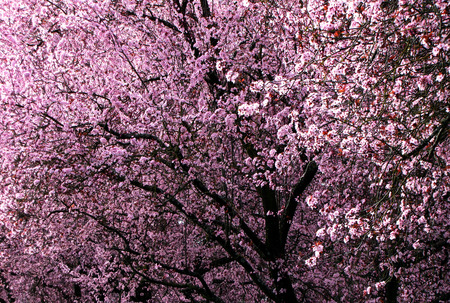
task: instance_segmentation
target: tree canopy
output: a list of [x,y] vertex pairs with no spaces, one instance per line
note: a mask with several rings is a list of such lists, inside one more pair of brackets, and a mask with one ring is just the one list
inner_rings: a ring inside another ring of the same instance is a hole
[[0,0],[0,302],[443,302],[450,299],[449,233],[450,159],[449,149],[450,5],[444,0],[303,0],[17,0]]

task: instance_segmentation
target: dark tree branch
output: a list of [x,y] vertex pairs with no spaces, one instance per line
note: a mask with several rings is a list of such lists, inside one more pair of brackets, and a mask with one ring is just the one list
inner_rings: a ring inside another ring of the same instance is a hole
[[184,15],[186,12],[187,5],[189,0],[183,0],[181,4],[179,0],[174,0],[174,3],[176,7],[177,12],[178,12]]
[[278,211],[278,207],[274,190],[269,187],[269,184],[257,189],[263,203],[265,223],[266,239],[266,245],[267,249],[271,252],[271,257],[273,258],[282,257],[284,250],[280,241],[280,229]]
[[235,251],[231,244],[224,239],[216,235],[213,229],[205,223],[201,221],[196,215],[186,212],[183,204],[173,196],[164,192],[156,186],[151,186],[145,185],[138,181],[132,181],[131,184],[146,191],[154,193],[162,194],[166,200],[180,212],[186,218],[195,225],[199,227],[213,240],[217,243],[228,253],[230,257],[238,262],[250,277],[252,280],[266,296],[275,301],[277,297],[256,272],[256,271],[252,266],[245,258]]
[[447,129],[450,122],[450,115],[445,119],[444,119],[438,127],[434,130],[430,136],[425,139],[413,150],[405,155],[403,154],[400,156],[404,159],[407,159],[420,153],[421,150],[427,146],[434,137],[436,137],[436,141],[435,144],[438,143],[439,139],[442,138],[446,138],[442,136],[440,136],[441,132],[442,131]]
[[139,255],[139,253],[131,248],[130,243],[130,242],[120,230],[107,224],[106,225],[106,221],[103,217],[90,214],[82,210],[78,209],[70,209],[70,206],[63,202],[60,202],[67,208],[65,209],[61,209],[52,211],[48,214],[47,218],[48,218],[54,214],[59,213],[64,213],[75,212],[85,216],[95,221],[100,225],[106,229],[114,234],[118,235],[120,239],[122,239],[125,245],[125,251],[135,255]]
[[171,281],[159,280],[144,274],[133,266],[133,264],[128,264],[134,273],[138,275],[146,281],[152,284],[165,286],[174,288],[183,289],[194,291],[196,292],[205,298],[213,302],[222,303],[223,303],[223,300],[213,294],[202,288],[198,286],[191,284],[186,284],[178,283]]
[[63,9],[60,5],[58,5],[55,3],[49,0],[46,0],[47,2],[54,6],[58,9],[62,11],[65,15],[67,15],[67,11]]
[[286,243],[288,233],[292,224],[292,220],[295,214],[298,203],[297,199],[306,189],[313,179],[318,170],[317,164],[313,160],[307,164],[307,165],[304,173],[300,180],[295,187],[286,206],[283,216],[281,224],[281,244],[283,248]]
[[133,71],[137,76],[139,80],[142,84],[146,91],[149,92],[147,85],[147,84],[141,76],[135,67],[133,63],[128,57],[126,53],[124,52],[122,48],[120,48],[120,50],[122,54],[125,58],[128,63]]
[[[245,234],[246,234],[255,246],[256,251],[262,258],[266,260],[270,259],[270,253],[266,246],[259,238],[253,230],[246,224],[244,219],[240,215],[233,205],[223,198],[217,194],[210,191],[199,179],[191,181],[195,188],[203,194],[211,198],[221,206],[225,207],[226,211],[233,217],[237,216],[240,220],[240,225]],[[183,156],[179,148],[176,153],[177,157],[181,164]],[[180,165],[187,174],[189,171],[189,167],[184,164]]]
[[151,15],[146,15],[144,12],[143,18],[147,18],[152,21],[160,23],[165,26],[171,29],[177,33],[181,33],[181,31],[173,24],[168,21],[165,20],[154,16],[151,11],[149,11]]
[[157,76],[159,77],[154,77],[145,79],[144,82],[146,83],[158,81],[162,79],[162,78],[166,76]]
[[55,122],[58,128],[63,127],[64,125],[56,119],[48,114],[49,113],[42,113],[41,115],[45,118],[49,119],[54,122]]
[[[16,301],[15,300],[12,295],[12,292],[10,288],[8,280],[2,275],[3,271],[4,270],[0,269],[0,282],[2,283],[3,287],[3,288],[7,294],[8,302],[12,303]],[[7,303],[7,302],[0,298],[0,303],[4,303],[3,302]]]
[[[158,261],[151,257],[150,262],[151,262],[160,266],[165,269],[184,275],[190,276],[198,279],[202,285],[204,290],[204,294],[203,294],[203,290],[200,294],[202,295],[206,295],[207,296],[203,296],[208,299],[212,299],[214,302],[218,302],[223,303],[224,301],[215,295],[213,293],[206,282],[201,274],[197,272],[191,271],[187,269],[180,269],[176,267],[168,265],[164,263]],[[200,289],[196,289],[197,292]]]
[[196,272],[201,275],[202,275],[212,270],[213,269],[217,268],[230,263],[236,261],[235,259],[227,257],[223,257],[223,258],[218,259],[211,262],[207,267],[203,267],[199,268]]
[[106,220],[102,217],[92,215],[84,211],[78,210],[80,209],[76,209],[72,211],[74,211],[84,215],[92,219],[98,223],[100,225],[109,231],[113,233],[118,235],[123,241],[125,245],[125,251],[135,255],[140,255],[137,251],[133,250],[130,245],[130,241],[126,238],[120,230],[107,224],[106,225]]
[[261,257],[266,260],[270,259],[270,254],[266,246],[246,223],[237,210],[224,199],[215,193],[211,193],[203,183],[200,180],[196,179],[193,182],[193,184],[197,190],[216,201],[219,205],[225,207],[226,210],[232,217],[237,216],[240,220],[240,226],[244,232],[254,244],[256,250]]
[[385,302],[388,303],[396,303],[398,294],[399,282],[395,276],[392,276],[390,280],[386,283],[385,288]]
[[121,133],[111,129],[109,127],[106,123],[99,123],[99,126],[105,130],[107,132],[115,136],[116,138],[121,139],[133,139],[131,138],[140,139],[146,139],[156,141],[161,147],[166,148],[167,146],[157,137],[153,135],[149,134],[133,132],[131,133]]
[[211,14],[208,2],[207,0],[201,0],[202,14],[203,17],[210,17],[211,15]]

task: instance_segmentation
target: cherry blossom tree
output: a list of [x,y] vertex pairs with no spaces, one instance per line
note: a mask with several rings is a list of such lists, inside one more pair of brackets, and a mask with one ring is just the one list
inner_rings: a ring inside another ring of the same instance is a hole
[[285,0],[222,1],[204,0],[0,0],[0,147],[1,151],[0,266],[0,302],[443,302],[450,299],[449,234],[449,142],[450,6],[443,0],[416,0],[354,1],[326,0],[295,1]]

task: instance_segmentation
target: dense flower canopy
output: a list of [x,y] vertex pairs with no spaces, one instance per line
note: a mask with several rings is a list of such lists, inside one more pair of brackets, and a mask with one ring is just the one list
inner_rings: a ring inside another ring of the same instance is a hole
[[449,271],[450,121],[449,83],[450,65],[450,6],[443,0],[396,1],[288,0],[17,0],[0,0],[0,302],[443,302],[450,299]]

